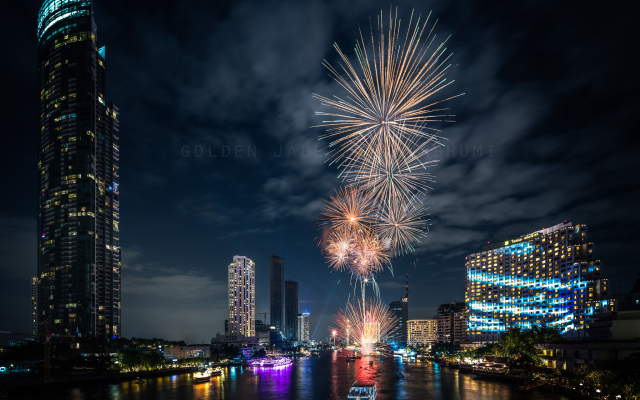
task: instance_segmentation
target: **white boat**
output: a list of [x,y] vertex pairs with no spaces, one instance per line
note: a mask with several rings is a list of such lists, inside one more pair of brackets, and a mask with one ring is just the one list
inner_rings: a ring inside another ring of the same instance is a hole
[[222,373],[222,369],[219,367],[215,367],[217,368],[210,369],[208,370],[211,376],[220,376]]
[[211,373],[207,370],[208,371],[196,372],[195,372],[193,376],[194,378],[194,383],[200,383],[209,381],[211,377]]
[[283,357],[275,360],[275,367],[284,366],[291,364],[292,362],[291,358]]
[[275,365],[275,360],[273,359],[267,359],[269,360],[264,360],[261,365],[263,367],[274,367]]
[[276,357],[274,358],[267,358],[255,360],[251,360],[250,364],[252,368],[258,367],[271,368],[285,366],[292,364],[292,359],[287,357]]
[[375,381],[359,381],[354,383],[350,389],[347,399],[352,400],[377,400],[377,386]]

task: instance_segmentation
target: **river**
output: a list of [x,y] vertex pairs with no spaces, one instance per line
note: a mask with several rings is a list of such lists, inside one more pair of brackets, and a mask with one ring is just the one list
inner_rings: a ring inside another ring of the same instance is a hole
[[[397,358],[386,358],[383,363],[372,357],[365,357],[350,363],[333,352],[325,352],[320,357],[295,359],[292,365],[275,369],[254,369],[238,367],[224,368],[222,376],[212,378],[209,382],[194,384],[192,374],[184,374],[147,379],[145,384],[137,384],[132,381],[100,387],[73,389],[45,395],[48,400],[148,400],[152,399],[169,400],[179,400],[188,399],[201,400],[300,399],[345,399],[352,382],[359,380],[373,380],[377,382],[378,399],[409,399],[482,400],[487,399],[508,400],[522,398],[533,400],[568,400],[567,396],[546,391],[534,391],[525,395],[519,394],[510,383],[476,379],[471,374],[443,367],[430,362],[407,362]],[[43,395],[18,397],[19,400],[41,399]],[[369,361],[374,361],[374,366],[369,366]]]

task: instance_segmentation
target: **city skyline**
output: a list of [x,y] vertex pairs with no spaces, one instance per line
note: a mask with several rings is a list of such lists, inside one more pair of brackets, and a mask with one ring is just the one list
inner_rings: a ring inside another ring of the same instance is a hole
[[[330,93],[334,88],[322,69],[322,58],[333,60],[332,41],[347,49],[357,39],[352,27],[389,5],[380,1],[352,6],[309,2],[282,8],[269,3],[255,4],[252,13],[236,3],[224,7],[196,1],[192,6],[203,11],[199,17],[176,4],[142,2],[132,7],[118,2],[94,1],[94,18],[99,30],[99,49],[106,45],[110,56],[97,56],[108,68],[108,99],[121,106],[120,129],[121,208],[111,222],[119,222],[122,271],[122,333],[126,337],[154,336],[198,342],[220,331],[228,314],[226,268],[232,255],[243,254],[256,262],[256,312],[269,312],[270,254],[287,255],[282,279],[300,282],[299,311],[311,312],[310,335],[317,340],[326,338],[333,313],[346,302],[351,288],[348,277],[330,273],[316,244],[323,236],[316,223],[324,202],[341,182],[316,151],[318,132],[308,128],[318,123],[311,92]],[[412,275],[412,296],[408,320],[433,318],[439,305],[465,299],[465,258],[487,242],[497,243],[568,220],[588,225],[612,293],[629,292],[638,272],[630,251],[639,245],[633,229],[640,218],[635,207],[639,175],[632,161],[635,141],[625,115],[635,82],[613,87],[593,78],[630,73],[620,51],[628,37],[614,29],[603,34],[612,41],[596,64],[582,44],[603,36],[588,29],[613,10],[574,24],[575,29],[538,42],[535,29],[524,30],[507,15],[528,14],[541,27],[554,23],[547,15],[569,15],[562,4],[543,12],[525,5],[471,6],[414,3],[401,6],[404,14],[414,7],[426,16],[432,6],[442,33],[453,33],[456,63],[453,79],[466,95],[450,104],[457,116],[455,125],[439,126],[448,140],[432,173],[437,177],[428,201],[431,223],[428,238],[411,254],[393,260],[393,275],[387,270],[377,278],[384,305],[402,297],[405,273]],[[28,331],[31,326],[30,279],[37,274],[37,249],[41,238],[33,189],[41,184],[34,149],[40,147],[40,106],[37,102],[38,3],[11,4],[9,52],[19,55],[2,67],[11,103],[2,112],[8,134],[0,159],[5,170],[11,171],[0,207],[1,303],[13,305],[0,309],[0,327]],[[112,196],[114,179],[104,178],[106,195]],[[269,17],[283,19],[278,26],[262,27]],[[555,63],[531,60],[538,53]],[[287,48],[271,47],[270,43],[288,43]],[[511,37],[518,37],[524,45],[514,46]]]

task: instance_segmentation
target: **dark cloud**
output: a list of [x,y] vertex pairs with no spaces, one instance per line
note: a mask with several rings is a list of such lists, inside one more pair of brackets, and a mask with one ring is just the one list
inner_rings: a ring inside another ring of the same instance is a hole
[[[300,281],[300,304],[312,314],[311,325],[317,339],[324,338],[332,314],[354,293],[347,276],[329,273],[317,245],[320,235],[315,222],[326,199],[341,182],[334,167],[327,165],[314,112],[322,108],[311,99],[311,93],[329,95],[342,93],[321,68],[321,60],[337,61],[333,41],[349,53],[358,36],[358,24],[366,29],[370,17],[390,8],[382,1],[226,2],[195,0],[168,2],[95,1],[100,43],[107,46],[107,97],[121,108],[121,239],[123,259],[123,333],[128,336],[162,336],[170,339],[207,340],[222,328],[225,315],[226,268],[236,253],[253,258],[257,265],[257,311],[268,310],[269,254],[284,253],[288,277]],[[437,178],[425,201],[431,213],[430,233],[414,254],[393,260],[393,270],[378,277],[383,301],[397,300],[404,292],[404,271],[410,273],[410,318],[431,318],[438,304],[464,298],[464,255],[481,250],[483,243],[506,239],[566,220],[588,224],[597,255],[604,260],[604,275],[620,280],[625,291],[638,270],[632,251],[639,246],[635,229],[640,219],[636,204],[640,189],[635,93],[639,86],[634,62],[638,35],[631,3],[596,8],[559,2],[405,2],[398,4],[404,24],[413,8],[424,17],[432,8],[439,38],[450,35],[455,84],[442,95],[466,94],[449,102],[457,123],[440,125],[446,146],[429,157],[440,161],[431,171]],[[0,327],[28,330],[28,280],[35,272],[35,179],[38,102],[35,85],[35,25],[38,3],[20,2],[9,5],[2,26],[6,52],[13,56],[2,68],[6,106],[1,110],[5,132],[0,161],[7,176],[0,206],[0,302],[16,306],[0,310]]]

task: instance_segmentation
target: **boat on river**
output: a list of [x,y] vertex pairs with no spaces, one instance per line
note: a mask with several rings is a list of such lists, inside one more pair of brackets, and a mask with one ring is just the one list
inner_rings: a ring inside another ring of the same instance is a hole
[[254,360],[251,365],[253,367],[261,367],[270,368],[279,367],[283,366],[290,365],[292,362],[291,358],[285,357],[279,357],[275,358],[270,358],[259,360]]
[[201,383],[209,381],[211,379],[211,375],[210,371],[206,370],[207,371],[203,371],[195,372],[193,376],[194,380],[194,383]]
[[375,381],[358,381],[353,384],[350,389],[349,393],[347,396],[348,400],[377,400],[377,386]]

